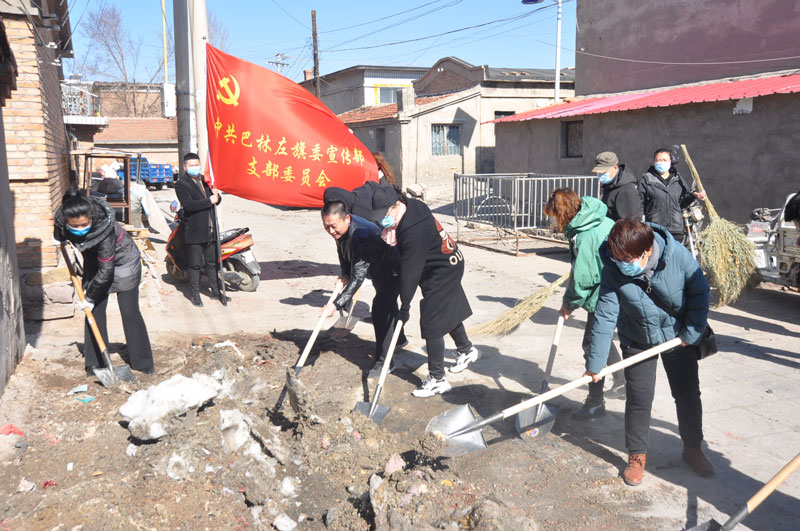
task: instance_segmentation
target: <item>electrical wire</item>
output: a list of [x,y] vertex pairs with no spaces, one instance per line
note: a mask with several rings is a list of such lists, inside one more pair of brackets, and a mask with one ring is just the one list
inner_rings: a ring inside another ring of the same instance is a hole
[[379,48],[413,42],[417,42],[460,32],[491,25],[503,22],[519,20],[529,17],[544,9],[551,9],[553,5],[547,5],[531,11],[527,13],[474,25],[456,29],[428,36],[374,45],[348,48],[322,50],[326,53],[329,53]]
[[386,30],[395,28],[403,24],[416,20],[433,13],[461,3],[464,0],[453,0],[447,4],[429,10],[392,24],[391,25],[382,27],[369,32],[336,44],[328,51],[335,50],[340,46],[354,42],[364,38]]
[[[70,34],[66,41],[61,48],[66,48],[69,44],[73,36],[77,31],[84,16],[88,10],[91,0],[87,0],[86,4],[83,11],[78,19],[76,23],[71,29]],[[65,20],[69,15],[69,7],[65,14]],[[63,26],[64,21],[62,21]]]
[[435,0],[413,8],[372,20],[349,26],[318,32],[319,34],[328,33],[332,33],[355,28],[396,17],[428,6],[445,0]]
[[271,0],[273,4],[275,4],[282,11],[296,22],[306,29],[310,29],[310,27],[306,25],[299,20],[284,8],[275,0]]

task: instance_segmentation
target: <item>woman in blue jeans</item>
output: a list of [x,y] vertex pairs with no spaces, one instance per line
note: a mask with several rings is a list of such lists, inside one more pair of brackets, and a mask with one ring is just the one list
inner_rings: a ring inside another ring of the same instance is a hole
[[[701,476],[708,477],[714,475],[714,467],[702,452],[702,411],[698,374],[698,345],[706,328],[709,305],[709,287],[699,266],[686,248],[679,244],[664,227],[627,218],[616,222],[600,252],[604,264],[585,374],[598,381],[597,374],[605,367],[613,332],[617,328],[624,359],[677,337],[682,340],[682,345],[661,355],[676,406],[679,431],[683,444],[683,459]],[[625,440],[629,455],[628,465],[621,476],[628,485],[639,485],[642,481],[646,458],[657,362],[655,357],[626,368]]]

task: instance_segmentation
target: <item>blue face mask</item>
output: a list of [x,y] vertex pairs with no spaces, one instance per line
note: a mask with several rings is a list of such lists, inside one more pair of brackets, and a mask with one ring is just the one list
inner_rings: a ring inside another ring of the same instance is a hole
[[670,169],[671,165],[669,162],[658,162],[654,164],[654,167],[658,173],[664,173],[666,172]]
[[395,220],[393,216],[389,215],[386,215],[380,222],[380,226],[384,228],[390,228],[395,225]]
[[622,262],[617,262],[617,266],[623,274],[630,277],[634,277],[640,275],[644,270],[638,261],[632,262],[628,262],[620,261]]
[[607,184],[613,181],[614,178],[612,177],[607,173],[602,173],[604,174],[598,175],[599,182],[602,184]]
[[66,225],[67,230],[72,234],[78,236],[82,237],[87,235],[90,231],[91,227],[91,224],[87,226],[88,227],[78,229],[70,226]]
[[195,177],[201,174],[201,168],[199,167],[188,167],[186,171],[190,176]]

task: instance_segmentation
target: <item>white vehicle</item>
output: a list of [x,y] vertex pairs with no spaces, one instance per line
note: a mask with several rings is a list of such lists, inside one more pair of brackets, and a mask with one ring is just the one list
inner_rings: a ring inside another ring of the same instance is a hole
[[751,217],[752,221],[748,224],[748,238],[756,245],[756,264],[761,280],[783,285],[795,289],[800,289],[800,246],[798,240],[800,233],[794,222],[784,222],[784,211],[788,202],[796,194],[788,194],[781,208],[775,209],[763,208],[752,210]]

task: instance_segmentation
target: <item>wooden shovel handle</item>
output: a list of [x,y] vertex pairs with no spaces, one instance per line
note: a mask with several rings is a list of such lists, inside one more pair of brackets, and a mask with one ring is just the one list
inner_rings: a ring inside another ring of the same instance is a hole
[[382,387],[389,370],[394,351],[404,324],[403,322],[398,320],[395,325],[395,328],[386,357],[384,361],[378,383],[378,387]]
[[[325,319],[324,313],[320,318],[299,359],[295,367],[299,368],[303,367],[305,362],[318,335]],[[326,304],[326,305],[331,304],[336,297],[341,292],[342,287],[337,283],[333,291]]]
[[[504,419],[544,402],[561,395],[569,391],[591,382],[592,376],[583,376],[583,377],[558,387],[540,395],[524,401],[516,405],[503,410],[502,417]],[[671,349],[680,346],[682,342],[680,338],[675,338],[660,345],[656,346],[616,363],[606,367],[596,375],[603,377]]]
[[766,484],[747,502],[748,513],[750,513],[762,502],[782,483],[795,471],[800,467],[800,453],[799,453],[788,463]]
[[[65,260],[72,282],[80,301],[83,303],[85,302],[85,296],[82,287],[82,283],[80,279],[76,274],[72,263],[67,253],[65,243],[61,243],[61,248],[62,254]],[[107,353],[107,347],[104,341],[91,311],[88,307],[83,307],[88,322],[97,343],[99,350]],[[111,368],[110,363],[108,368]]]
[[552,370],[554,363],[555,355],[558,348],[560,338],[565,320],[563,316],[559,315],[551,346],[551,348],[545,373],[545,380],[549,380]]

